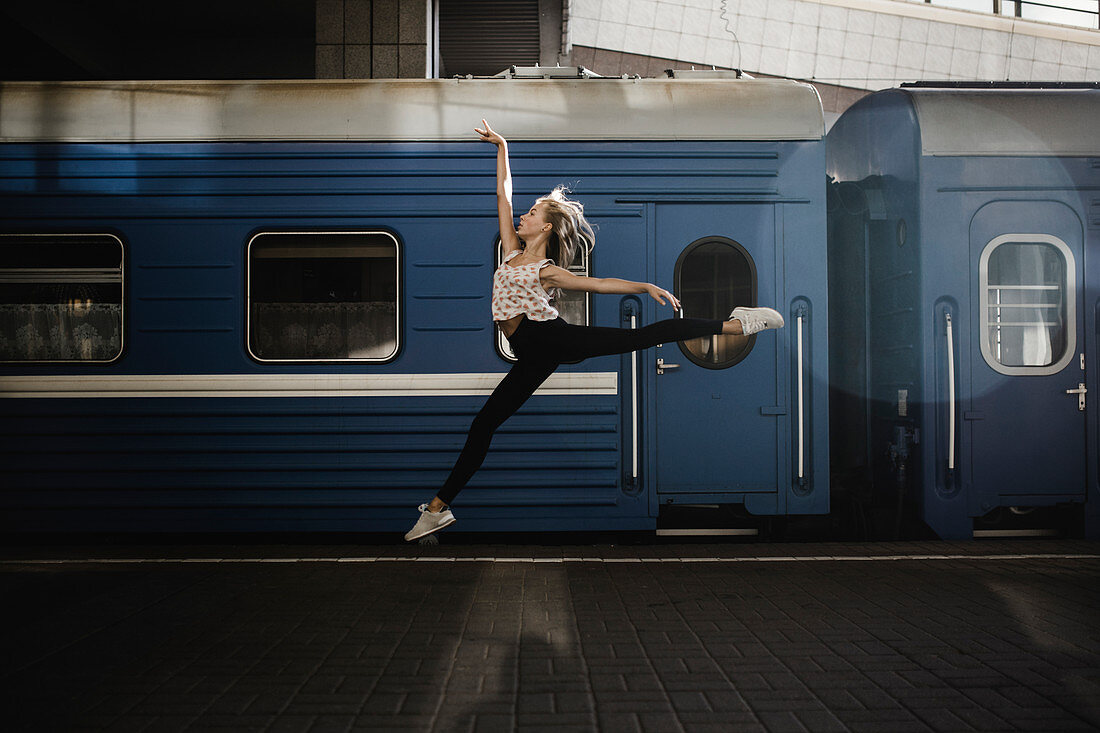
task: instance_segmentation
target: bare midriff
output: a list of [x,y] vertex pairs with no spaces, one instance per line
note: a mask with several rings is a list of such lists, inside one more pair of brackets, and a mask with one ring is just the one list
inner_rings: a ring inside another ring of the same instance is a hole
[[519,323],[525,316],[524,314],[520,314],[509,319],[500,321],[496,321],[496,325],[499,327],[506,337],[510,338],[515,331],[519,324]]

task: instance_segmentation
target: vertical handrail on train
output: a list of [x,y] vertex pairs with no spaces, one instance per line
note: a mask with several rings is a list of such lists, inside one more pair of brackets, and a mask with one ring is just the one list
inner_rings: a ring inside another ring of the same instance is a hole
[[953,472],[955,465],[955,387],[953,334],[952,319],[950,313],[945,313],[948,368],[947,372],[948,378],[949,425],[948,434],[949,438],[948,455],[948,470]]
[[[638,477],[638,375],[637,350],[631,352],[631,399],[632,421],[632,478],[636,481]],[[631,329],[637,329],[637,317],[634,313],[630,317]]]
[[800,483],[804,480],[804,384],[803,361],[803,328],[804,314],[800,311],[797,317],[797,377],[798,441],[798,472],[797,477]]

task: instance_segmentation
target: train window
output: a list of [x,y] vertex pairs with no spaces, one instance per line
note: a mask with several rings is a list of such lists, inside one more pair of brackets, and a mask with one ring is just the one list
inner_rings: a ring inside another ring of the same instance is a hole
[[[590,293],[582,291],[562,291],[561,295],[552,303],[563,319],[569,323],[577,325],[590,325]],[[590,254],[582,249],[578,254],[576,261],[568,268],[570,272],[580,276],[590,276]],[[498,351],[502,357],[509,361],[514,362],[516,358],[507,339],[499,329],[494,329],[496,333]],[[503,260],[503,248],[498,238],[496,245],[496,267],[500,266]]]
[[[712,236],[697,240],[686,247],[675,265],[674,283],[685,317],[725,320],[736,305],[756,305],[757,281],[755,264],[747,251],[739,243],[724,237]],[[721,369],[734,365],[747,356],[755,342],[755,335],[750,336],[717,334],[712,336],[680,342],[680,347],[686,357],[693,362],[706,368]]]
[[994,238],[984,249],[979,262],[982,330],[981,349],[986,362],[999,373],[1019,375],[1048,375],[1062,370],[1075,351],[1075,265],[1072,253],[1064,242],[1050,235],[1010,234]]
[[117,237],[107,234],[38,234],[18,235],[0,234],[0,362],[110,362],[121,356],[123,325],[123,244]]
[[261,361],[348,361],[379,362],[392,359],[398,352],[398,243],[394,236],[385,232],[277,232],[254,235],[248,246],[248,348],[253,357]]

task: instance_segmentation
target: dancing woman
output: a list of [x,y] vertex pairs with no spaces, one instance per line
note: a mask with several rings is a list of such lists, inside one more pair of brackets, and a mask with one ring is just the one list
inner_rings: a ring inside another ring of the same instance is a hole
[[578,361],[596,356],[627,353],[661,344],[719,334],[748,335],[766,329],[783,327],[783,317],[771,308],[736,307],[728,320],[667,319],[636,330],[572,325],[561,318],[552,301],[561,290],[623,294],[646,293],[662,305],[669,303],[678,311],[680,303],[669,291],[655,285],[613,278],[580,277],[567,271],[581,247],[590,252],[594,242],[593,230],[585,218],[581,203],[567,199],[561,186],[537,200],[513,230],[512,188],[506,140],[482,120],[485,129],[474,128],[483,140],[497,146],[497,202],[503,262],[494,275],[491,306],[493,320],[508,339],[517,360],[474,419],[464,447],[448,479],[430,503],[419,506],[420,518],[404,539],[413,540],[432,533],[457,521],[448,507],[483,462],[495,430],[522,405],[561,363]]

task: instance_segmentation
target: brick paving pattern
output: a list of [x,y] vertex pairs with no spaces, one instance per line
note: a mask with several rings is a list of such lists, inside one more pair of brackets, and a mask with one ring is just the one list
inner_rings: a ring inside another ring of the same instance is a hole
[[[8,623],[1,644],[5,730],[58,731],[462,731],[1100,731],[1100,547],[1089,542],[864,544],[858,545],[705,545],[618,547],[261,548],[114,548],[113,557],[331,557],[333,561],[291,562],[30,563],[30,557],[104,558],[102,548],[6,551],[0,579]],[[746,561],[750,557],[839,557],[871,554],[915,558],[877,561],[831,560]],[[493,562],[473,558],[504,555],[548,562]],[[387,561],[340,563],[334,559],[380,555]],[[560,561],[563,556],[647,562]],[[737,562],[679,562],[714,556]],[[986,559],[996,553],[1029,555],[1018,559]],[[947,553],[959,559],[914,559]]]

